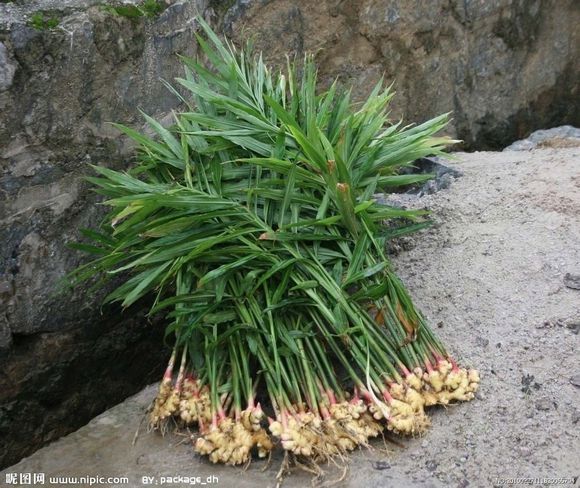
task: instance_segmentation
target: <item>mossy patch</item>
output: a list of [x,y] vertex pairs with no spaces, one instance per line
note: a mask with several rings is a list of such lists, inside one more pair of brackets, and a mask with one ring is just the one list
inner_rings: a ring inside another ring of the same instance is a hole
[[40,31],[49,30],[56,28],[61,20],[57,16],[48,12],[39,11],[33,14],[29,19],[28,24],[35,29]]
[[152,18],[157,16],[163,12],[167,7],[165,3],[158,0],[144,0],[141,4],[104,5],[103,7],[106,11],[112,14],[127,18],[135,21],[142,18]]

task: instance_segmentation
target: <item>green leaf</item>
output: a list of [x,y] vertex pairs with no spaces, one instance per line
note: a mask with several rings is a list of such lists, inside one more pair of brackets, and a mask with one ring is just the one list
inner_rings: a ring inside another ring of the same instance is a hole
[[198,287],[202,287],[211,281],[244,266],[246,264],[253,260],[258,258],[258,255],[250,254],[232,262],[230,262],[210,271],[203,276],[198,282]]
[[300,283],[291,288],[290,287],[290,291],[304,290],[317,288],[319,286],[319,282],[315,280],[309,280]]
[[[123,290],[123,293],[114,293],[109,297],[113,297],[117,300],[122,300],[122,306],[126,308],[135,302],[145,294],[155,283],[163,272],[170,266],[171,262],[164,262],[164,263],[152,269],[145,270],[129,280],[126,288],[120,288],[117,290]],[[125,294],[125,289],[128,292]]]

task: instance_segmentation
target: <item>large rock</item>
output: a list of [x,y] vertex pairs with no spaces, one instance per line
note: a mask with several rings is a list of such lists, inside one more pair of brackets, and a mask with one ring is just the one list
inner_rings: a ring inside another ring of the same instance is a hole
[[[116,166],[129,163],[129,145],[108,122],[119,121],[134,125],[141,123],[139,109],[162,118],[178,105],[178,99],[162,84],[162,78],[171,79],[183,73],[177,54],[196,55],[194,16],[206,8],[203,0],[176,2],[157,17],[132,19],[112,14],[94,1],[69,0],[65,1],[0,3],[0,248],[0,466],[12,463],[42,444],[72,430],[158,376],[166,353],[163,348],[163,328],[147,323],[140,308],[120,314],[118,310],[99,310],[103,295],[84,288],[58,293],[59,280],[81,262],[79,253],[68,249],[66,243],[78,239],[78,227],[95,227],[103,214],[81,177],[89,171],[88,163]],[[30,26],[33,13],[43,10],[45,18],[58,18],[58,27],[36,29]]]
[[525,139],[514,142],[504,149],[504,151],[527,151],[538,148],[547,147],[580,147],[580,128],[569,126],[562,126],[544,130],[539,130],[532,133]]
[[580,119],[580,41],[580,3],[575,0],[544,1],[538,0],[491,0],[485,1],[439,0],[422,1],[376,0],[345,1],[341,0],[292,0],[264,1],[238,0],[224,17],[226,30],[237,39],[252,35],[268,60],[279,63],[288,51],[300,56],[307,51],[316,52],[321,73],[328,83],[338,76],[353,86],[357,98],[364,97],[383,74],[388,82],[393,82],[397,92],[393,113],[394,118],[403,115],[407,121],[420,121],[443,112],[453,112],[452,134],[463,140],[466,149],[500,149],[534,130],[567,123],[578,126]]
[[[163,358],[160,328],[140,322],[140,306],[125,314],[107,308],[102,316],[98,305],[104,295],[83,288],[57,295],[57,282],[80,262],[79,254],[68,249],[65,243],[78,238],[77,227],[96,227],[102,212],[81,178],[90,163],[119,167],[130,162],[130,146],[107,122],[141,123],[139,109],[164,119],[179,102],[161,83],[182,73],[176,54],[196,55],[194,15],[201,13],[240,42],[251,34],[270,62],[281,63],[285,55],[316,51],[325,83],[339,75],[353,85],[356,98],[363,98],[383,72],[399,91],[392,115],[406,114],[407,120],[421,120],[444,111],[454,111],[455,121],[449,130],[474,148],[503,146],[537,128],[568,123],[580,126],[578,101],[580,8],[575,0],[547,1],[431,1],[253,0],[178,0],[157,17],[131,19],[110,14],[101,0],[0,0],[0,333],[0,466],[12,463],[35,448],[77,427],[102,409],[136,390],[157,373]],[[32,28],[33,13],[41,11],[58,21],[56,28]]]

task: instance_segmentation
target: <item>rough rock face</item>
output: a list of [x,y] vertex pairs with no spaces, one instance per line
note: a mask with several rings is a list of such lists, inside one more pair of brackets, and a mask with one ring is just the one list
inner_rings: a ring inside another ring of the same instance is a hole
[[[160,78],[171,79],[183,73],[176,53],[194,56],[196,51],[193,17],[206,8],[204,2],[176,2],[157,17],[131,19],[111,13],[89,1],[69,0],[49,2],[0,3],[0,452],[0,466],[12,463],[38,446],[78,427],[95,415],[159,376],[164,356],[161,327],[147,323],[138,307],[122,314],[116,310],[98,308],[103,294],[78,290],[57,294],[57,285],[64,274],[79,264],[80,254],[67,248],[66,243],[78,238],[77,227],[95,227],[102,212],[80,177],[88,172],[88,163],[116,166],[127,163],[128,145],[107,122],[114,121],[140,125],[139,109],[157,116],[167,115],[179,102],[165,87]],[[42,10],[46,18],[55,17],[60,21],[56,28],[38,30],[30,26],[31,12]]]
[[397,117],[404,114],[406,120],[419,121],[443,112],[453,111],[453,134],[465,141],[465,149],[500,149],[534,130],[568,123],[578,126],[580,119],[580,35],[580,3],[574,0],[432,0],[428,1],[374,0],[293,0],[263,1],[239,0],[224,17],[226,30],[239,40],[251,33],[269,61],[279,61],[288,50],[300,55],[306,51],[316,52],[321,72],[328,82],[338,76],[354,86],[355,96],[364,97],[383,73],[387,81],[393,81],[397,92],[393,114]]
[[[527,134],[531,129],[569,123],[580,126],[578,101],[580,5],[573,0],[547,1],[471,1],[303,0],[177,0],[156,17],[128,19],[102,7],[106,0],[0,0],[0,466],[10,464],[35,448],[86,422],[88,418],[143,386],[161,362],[161,330],[140,320],[139,307],[122,315],[116,310],[98,308],[102,294],[82,290],[56,295],[57,282],[79,263],[80,257],[64,244],[79,237],[76,228],[96,226],[102,211],[81,179],[89,163],[118,167],[129,162],[130,147],[107,122],[114,121],[140,125],[139,109],[158,117],[166,117],[179,103],[159,79],[171,80],[182,72],[176,54],[196,55],[194,15],[200,13],[239,41],[252,34],[268,60],[279,63],[285,53],[316,51],[323,79],[328,82],[338,75],[354,85],[355,97],[362,98],[382,73],[397,84],[398,95],[393,114],[405,113],[407,120],[421,120],[444,111],[454,111],[455,121],[451,131],[473,148],[498,147]],[[32,25],[34,12],[46,19],[56,19],[58,26]]]
[[504,149],[504,151],[529,151],[537,148],[554,147],[580,147],[580,128],[569,126],[562,126],[544,130],[539,130],[532,133],[526,139],[514,142]]

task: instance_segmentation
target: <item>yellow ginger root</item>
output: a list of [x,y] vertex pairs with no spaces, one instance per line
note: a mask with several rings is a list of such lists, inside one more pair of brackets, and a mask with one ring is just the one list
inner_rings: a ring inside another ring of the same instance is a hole
[[437,369],[423,375],[424,382],[422,392],[425,407],[437,404],[446,405],[454,401],[469,401],[473,399],[479,385],[479,375],[477,371],[473,369],[468,370],[455,367],[448,361],[440,361]]
[[423,378],[424,382],[430,386],[435,393],[440,392],[443,388],[444,385],[442,376],[440,371],[436,370],[432,370],[432,371],[424,373]]
[[284,429],[280,421],[275,421],[270,423],[269,428],[270,432],[276,437],[280,438]]
[[[253,435],[239,422],[235,422],[230,418],[226,418],[220,421],[218,425],[213,424],[205,435],[197,439],[194,448],[197,453],[204,455],[208,455],[211,462],[216,463],[222,463],[230,465],[237,465],[245,463],[250,459],[251,450],[255,443]],[[265,446],[266,440],[262,440]]]
[[480,383],[480,376],[478,371],[474,369],[470,369],[468,372],[468,378],[471,384],[472,383]]
[[473,399],[475,397],[473,393],[469,392],[464,389],[458,389],[450,393],[450,397],[452,400],[463,401],[469,401]]
[[404,381],[408,387],[412,388],[418,391],[420,391],[422,387],[422,373],[421,371],[421,376],[418,376],[414,373],[407,376]]
[[312,441],[309,437],[302,434],[296,429],[288,428],[281,434],[282,447],[286,450],[293,452],[294,454],[308,456],[312,455]]
[[331,455],[338,454],[345,451],[354,449],[356,445],[354,442],[341,427],[339,422],[332,418],[324,419],[323,426],[325,434],[325,443],[326,451]]
[[270,424],[270,431],[274,436],[279,437],[283,448],[297,455],[319,457],[325,452],[323,448],[325,441],[322,435],[322,422],[319,416],[315,415],[310,412],[296,414],[295,416],[288,417],[285,428],[278,420]]
[[172,387],[171,380],[164,379],[161,383],[159,389],[157,396],[154,401],[152,409],[149,416],[150,425],[154,427],[158,425],[164,414],[164,406],[172,391]]
[[389,418],[387,428],[401,434],[410,434],[414,433],[414,419],[409,416],[398,416]]
[[149,424],[152,428],[157,429],[161,428],[161,424],[178,410],[180,393],[178,389],[172,387],[170,379],[169,381],[164,380],[161,384],[159,392],[154,402],[153,407],[149,415]]
[[336,448],[334,450],[329,447],[329,452],[335,453],[353,450],[358,446],[367,445],[369,437],[375,437],[381,432],[382,428],[379,423],[375,421],[371,415],[367,413],[367,409],[361,399],[357,402],[344,402],[331,405],[329,409],[331,418],[325,421],[325,430],[328,435],[328,445]]
[[425,406],[433,406],[439,403],[437,392],[436,394],[435,392],[428,390],[423,390],[422,394],[424,402],[425,402]]
[[262,410],[258,405],[257,407],[249,408],[241,412],[241,419],[242,423],[247,430],[258,432],[261,428],[261,421],[265,418],[264,414]]
[[360,416],[357,423],[362,433],[367,439],[370,438],[376,437],[381,434],[383,430],[383,426],[381,424],[374,420],[373,416],[366,412]]
[[181,396],[179,407],[179,417],[188,425],[198,421],[197,403],[198,401],[197,397],[198,391],[198,381],[191,378],[186,378],[184,381]]
[[444,383],[445,387],[451,390],[457,389],[460,385],[464,376],[465,376],[466,378],[467,374],[465,370],[452,370],[445,379]]
[[330,405],[329,409],[328,409],[332,419],[337,420],[343,420],[349,418],[349,413],[346,405],[344,401],[344,403],[338,403]]
[[187,384],[188,380],[186,380],[179,405],[179,417],[188,425],[192,424],[201,420],[208,423],[211,421],[210,397],[207,388],[202,388],[200,391],[197,387],[193,388],[191,384]]
[[253,444],[253,438],[251,433],[240,423],[236,423],[232,430],[232,436],[238,444],[248,448],[248,450],[252,448]]
[[407,416],[411,416],[415,413],[413,409],[410,405],[405,402],[395,399],[394,399],[389,402],[389,406],[391,407],[393,417],[394,416],[398,415]]
[[442,376],[444,376],[448,374],[453,368],[453,367],[452,363],[446,360],[442,360],[438,362],[437,369],[441,372]]
[[374,403],[370,403],[368,407],[368,410],[371,414],[375,421],[376,420],[381,420],[385,418],[385,414],[388,413],[388,416],[390,416],[390,412],[388,408],[389,407],[383,406],[383,408],[379,407],[378,405]]
[[178,411],[180,398],[180,392],[178,388],[174,388],[171,393],[165,405],[166,412],[168,416],[172,415]]
[[407,388],[405,392],[404,400],[412,407],[415,412],[422,413],[424,412],[425,400],[422,394],[413,388]]
[[374,395],[368,395],[364,397],[367,404],[367,410],[372,417],[376,421],[387,420],[391,417],[392,413],[390,405],[390,400],[386,403],[381,401]]
[[355,402],[351,401],[350,403],[349,401],[350,406],[350,410],[351,416],[355,419],[357,419],[363,415],[367,412],[367,407],[362,399],[359,399]]
[[179,407],[180,418],[184,421],[187,426],[199,421],[198,410],[198,406],[197,404],[199,400],[193,397],[188,399],[181,399]]
[[417,411],[408,403],[394,399],[389,402],[389,406],[391,407],[392,415],[386,420],[388,421],[387,428],[401,434],[411,435],[424,433],[430,424],[430,421],[426,414],[421,410]]
[[446,391],[442,391],[438,393],[437,394],[437,403],[444,405],[447,405],[453,399],[450,392]]
[[473,393],[474,393],[478,390],[480,382],[480,378],[479,373],[478,371],[474,369],[470,369],[468,372],[469,387],[469,391]]
[[394,398],[398,400],[403,400],[405,396],[405,388],[402,384],[398,383],[394,383],[390,385],[389,390],[390,395]]
[[422,394],[407,383],[395,383],[390,385],[389,390],[390,395],[395,399],[407,404],[416,412],[420,414],[424,414],[425,401]]
[[273,450],[274,446],[271,439],[263,428],[257,431],[253,432],[252,437],[254,445],[258,448],[258,455],[260,458],[264,458]]

